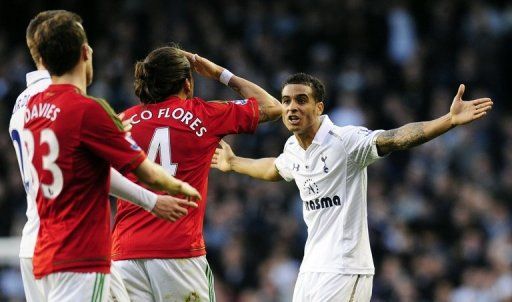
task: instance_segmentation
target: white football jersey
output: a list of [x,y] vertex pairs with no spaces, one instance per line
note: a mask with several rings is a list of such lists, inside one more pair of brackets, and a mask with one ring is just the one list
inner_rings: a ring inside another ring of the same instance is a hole
[[39,217],[37,213],[37,207],[35,201],[35,193],[37,190],[37,185],[33,184],[30,170],[31,164],[25,143],[23,140],[24,118],[25,109],[28,102],[31,97],[44,90],[51,84],[51,77],[47,70],[38,70],[26,74],[27,87],[17,98],[9,124],[9,133],[14,145],[25,190],[27,194],[27,209],[26,214],[28,220],[23,229],[20,247],[20,252],[19,256],[23,258],[29,258],[33,257],[34,250],[39,227]]
[[295,136],[291,136],[286,142],[283,153],[275,160],[276,167],[282,177],[288,181],[295,180],[303,203],[303,216],[308,229],[308,234],[303,261],[300,268],[300,272],[330,272],[344,274],[374,274],[374,268],[370,246],[367,219],[367,166],[380,158],[375,143],[377,134],[384,130],[372,131],[365,128],[352,126],[341,127],[335,126],[327,116],[323,114],[321,118],[321,125],[310,146],[305,151],[299,144]]

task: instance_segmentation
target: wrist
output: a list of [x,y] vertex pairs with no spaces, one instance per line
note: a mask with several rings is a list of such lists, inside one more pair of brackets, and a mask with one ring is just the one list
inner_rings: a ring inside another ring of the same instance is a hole
[[228,159],[229,168],[229,172],[228,170],[229,173],[231,171],[236,172],[235,168],[238,157],[236,156],[234,156]]
[[219,81],[225,85],[228,86],[229,82],[234,75],[234,74],[227,69],[223,69],[219,76]]
[[453,128],[454,128],[458,125],[456,121],[451,112],[447,115],[450,125],[450,129]]

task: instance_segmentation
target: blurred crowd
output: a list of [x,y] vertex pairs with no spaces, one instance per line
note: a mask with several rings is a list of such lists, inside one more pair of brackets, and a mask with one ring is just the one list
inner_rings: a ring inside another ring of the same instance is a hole
[[[34,68],[24,41],[26,25],[40,10],[66,8],[82,15],[94,53],[94,82],[87,93],[106,98],[118,112],[138,103],[133,92],[133,64],[154,48],[175,41],[185,49],[202,55],[259,84],[279,98],[281,83],[291,73],[302,71],[318,76],[327,86],[326,111],[337,125],[361,125],[373,129],[391,129],[409,122],[432,119],[447,113],[459,83],[466,83],[465,99],[492,97],[495,108],[486,118],[468,126],[458,128],[437,139],[410,151],[393,154],[369,167],[368,210],[371,243],[376,269],[372,301],[500,302],[512,301],[512,204],[512,107],[512,18],[512,2],[493,0],[374,1],[366,0],[285,0],[103,1],[18,1],[0,0],[0,207],[0,236],[19,236],[25,220],[26,203],[14,151],[6,128],[16,96],[25,88],[25,74]],[[207,215],[204,228],[209,261],[214,271],[217,302],[290,302],[307,234],[302,218],[302,205],[294,183],[266,183],[235,175],[211,171]],[[244,135],[227,138],[239,155],[253,157],[278,156],[290,132],[279,121],[260,127],[255,135]],[[5,265],[0,269],[0,301],[24,301],[18,268]],[[230,89],[217,82],[196,77],[196,95],[209,100],[238,98]]]

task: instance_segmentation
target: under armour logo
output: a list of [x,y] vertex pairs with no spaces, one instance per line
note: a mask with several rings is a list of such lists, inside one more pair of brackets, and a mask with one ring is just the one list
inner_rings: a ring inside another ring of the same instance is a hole
[[326,173],[328,173],[329,170],[326,164],[326,161],[327,157],[322,154],[321,159],[321,160],[324,164],[323,171]]
[[299,171],[299,169],[300,165],[295,163],[293,165],[293,170],[298,171]]

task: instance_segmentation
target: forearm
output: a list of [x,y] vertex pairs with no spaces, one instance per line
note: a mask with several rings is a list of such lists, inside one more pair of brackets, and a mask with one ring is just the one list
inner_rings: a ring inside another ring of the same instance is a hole
[[179,192],[183,183],[183,182],[173,177],[169,174],[160,166],[146,159],[134,172],[140,181],[144,183],[154,190],[159,191],[164,191],[170,194],[175,194]]
[[111,168],[110,171],[110,194],[115,197],[123,199],[143,208],[148,211],[152,211],[156,203],[157,199],[157,195],[154,193],[134,183],[123,176],[115,169]]
[[278,181],[282,179],[276,169],[274,163],[276,158],[268,158],[254,159],[239,157],[236,156],[230,160],[230,163],[232,171],[250,176],[257,179],[269,181]]
[[260,118],[259,119],[260,122],[264,122],[268,121],[275,120],[280,117],[282,112],[281,103],[276,99],[259,86],[243,78],[237,76],[233,76],[228,82],[228,86],[234,90],[243,97],[246,98],[254,97],[258,101]]
[[410,123],[398,128],[382,132],[377,138],[376,143],[378,151],[380,155],[386,154],[398,150],[405,150],[420,145],[448,131],[454,127],[451,123],[450,113],[437,119],[429,121],[423,122]]

